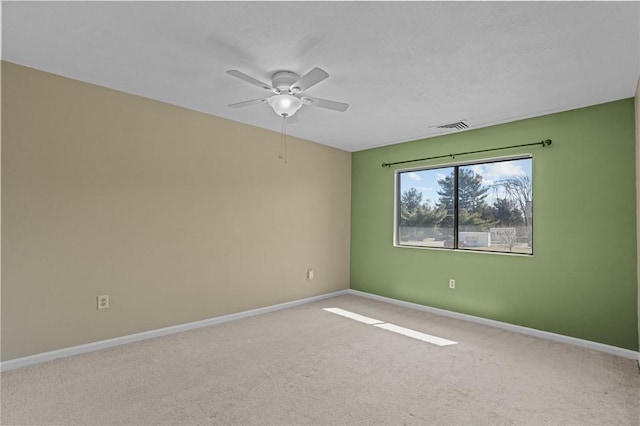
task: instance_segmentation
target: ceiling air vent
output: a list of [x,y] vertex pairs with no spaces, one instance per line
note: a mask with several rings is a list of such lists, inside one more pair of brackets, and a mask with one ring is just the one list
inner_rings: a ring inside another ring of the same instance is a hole
[[470,128],[470,124],[465,120],[462,120],[451,123],[445,124],[430,127],[440,132],[448,132],[465,130]]

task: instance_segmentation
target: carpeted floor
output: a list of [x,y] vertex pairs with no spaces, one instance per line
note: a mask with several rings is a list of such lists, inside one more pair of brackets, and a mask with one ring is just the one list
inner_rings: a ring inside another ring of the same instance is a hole
[[[408,425],[640,425],[640,373],[636,361],[463,321],[456,320],[350,295],[196,330],[1,373],[1,423],[7,425],[152,425],[230,425]],[[324,311],[332,306],[454,341],[459,344],[440,347]]]

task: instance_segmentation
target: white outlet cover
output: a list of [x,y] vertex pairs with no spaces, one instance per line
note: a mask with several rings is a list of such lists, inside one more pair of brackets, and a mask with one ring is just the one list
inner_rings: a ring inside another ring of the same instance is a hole
[[97,308],[98,310],[103,309],[108,309],[109,307],[109,296],[107,295],[101,295],[97,297]]

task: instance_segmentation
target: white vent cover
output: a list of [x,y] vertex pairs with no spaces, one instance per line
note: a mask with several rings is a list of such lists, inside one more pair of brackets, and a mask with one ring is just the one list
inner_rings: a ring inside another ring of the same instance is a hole
[[471,127],[467,120],[460,120],[455,122],[429,127],[441,132],[448,132],[465,130]]

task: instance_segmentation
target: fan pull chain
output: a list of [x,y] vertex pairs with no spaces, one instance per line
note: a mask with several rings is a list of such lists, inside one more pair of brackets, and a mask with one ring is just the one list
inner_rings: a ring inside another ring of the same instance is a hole
[[283,116],[282,123],[282,136],[281,151],[279,157],[281,159],[283,159],[285,164],[287,164],[287,160],[286,139],[286,116]]

